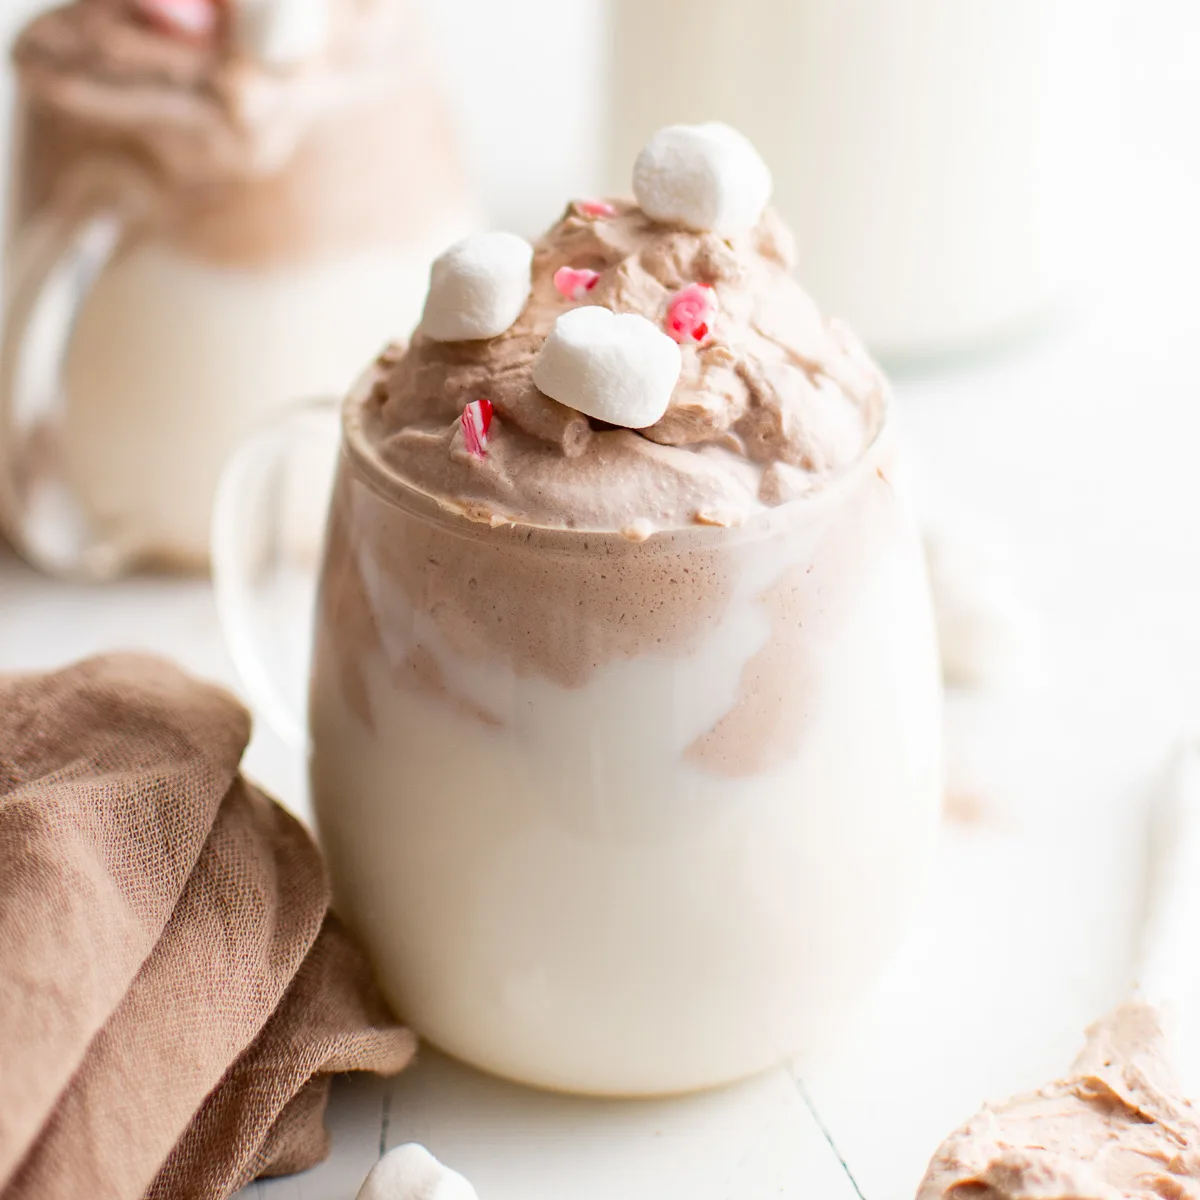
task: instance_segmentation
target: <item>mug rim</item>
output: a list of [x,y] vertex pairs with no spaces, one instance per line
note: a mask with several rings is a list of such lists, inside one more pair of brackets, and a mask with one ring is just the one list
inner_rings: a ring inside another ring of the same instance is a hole
[[384,504],[462,538],[520,545],[537,544],[538,548],[566,553],[591,553],[598,539],[610,550],[619,547],[630,552],[649,553],[729,547],[743,542],[760,540],[805,520],[816,520],[861,478],[874,469],[886,483],[891,481],[876,461],[895,427],[894,400],[890,387],[885,387],[878,399],[878,419],[871,436],[854,460],[832,471],[818,487],[781,504],[753,512],[742,524],[727,526],[697,524],[656,529],[641,541],[613,529],[555,526],[503,518],[494,523],[472,517],[451,501],[422,489],[386,463],[365,432],[362,415],[376,383],[386,372],[379,363],[372,363],[340,405],[340,456],[354,467],[356,475]]

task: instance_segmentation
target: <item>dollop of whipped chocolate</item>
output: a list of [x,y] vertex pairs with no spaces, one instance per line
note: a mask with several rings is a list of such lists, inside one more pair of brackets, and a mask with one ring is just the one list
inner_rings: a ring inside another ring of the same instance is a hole
[[1126,1004],[1089,1029],[1087,1044],[1066,1077],[1045,1088],[985,1109],[949,1139],[935,1155],[916,1200],[1196,1200],[1200,1195],[1200,1123],[1190,1102],[1184,1098],[1165,1053],[1163,1036],[1156,1009],[1144,1004]]
[[[655,222],[631,202],[571,204],[562,219],[535,244],[532,294],[519,318],[506,332],[489,340],[444,342],[418,331],[408,348],[394,347],[381,358],[351,401],[350,429],[401,480],[476,521],[622,532],[634,539],[695,524],[730,526],[814,489],[861,455],[883,420],[886,380],[848,329],[824,317],[792,276],[792,237],[770,208],[746,233],[727,236]],[[681,340],[682,369],[665,414],[653,425],[638,430],[608,426],[546,396],[533,383],[535,362],[559,316],[581,304],[601,305],[619,314],[638,314],[672,337],[673,300],[694,284],[711,287],[716,315]],[[462,415],[467,404],[488,399],[495,409],[484,453],[463,439]]]
[[35,18],[18,37],[13,53],[24,91],[34,104],[71,120],[97,137],[129,145],[171,182],[187,185],[217,183],[271,174],[285,164],[308,129],[323,114],[355,100],[365,88],[378,87],[405,65],[396,50],[403,43],[411,6],[398,0],[332,0],[327,44],[311,56],[284,64],[258,61],[236,37],[234,6],[243,0],[208,0],[217,10],[210,35],[190,36],[155,23],[140,0],[76,0]]

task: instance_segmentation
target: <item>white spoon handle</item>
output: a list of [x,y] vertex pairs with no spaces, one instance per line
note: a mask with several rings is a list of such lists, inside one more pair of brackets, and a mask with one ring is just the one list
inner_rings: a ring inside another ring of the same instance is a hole
[[1192,1009],[1200,998],[1200,739],[1190,738],[1180,742],[1164,776],[1152,814],[1147,905],[1136,984],[1140,997],[1154,1004],[1180,1010]]

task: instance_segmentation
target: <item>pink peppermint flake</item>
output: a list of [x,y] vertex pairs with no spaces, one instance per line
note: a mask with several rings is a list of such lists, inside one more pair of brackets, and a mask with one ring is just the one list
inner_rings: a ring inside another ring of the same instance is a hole
[[665,324],[667,333],[679,344],[691,342],[702,344],[711,336],[712,328],[719,311],[719,304],[713,287],[709,284],[692,283],[675,294],[670,303]]
[[617,208],[607,201],[592,199],[577,201],[577,206],[583,214],[594,217],[611,217],[617,214]]
[[487,456],[488,436],[492,422],[494,407],[489,399],[481,399],[467,404],[460,419],[465,444],[469,453],[481,460]]
[[570,300],[581,301],[587,293],[594,289],[600,277],[598,272],[586,268],[580,269],[564,266],[557,270],[553,279],[554,285],[561,295]]
[[218,0],[137,0],[138,11],[153,27],[163,32],[192,41],[201,42],[208,40],[215,34],[218,23]]

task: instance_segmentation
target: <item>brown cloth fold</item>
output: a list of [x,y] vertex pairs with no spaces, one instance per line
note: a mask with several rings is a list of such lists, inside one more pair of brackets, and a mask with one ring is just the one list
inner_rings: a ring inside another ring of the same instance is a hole
[[257,1176],[308,1168],[328,1153],[323,1118],[331,1074],[344,1071],[397,1072],[411,1059],[415,1041],[385,1010],[358,949],[328,910],[329,890],[319,855],[304,827],[237,774],[250,729],[246,713],[234,699],[158,660],[112,655],[47,675],[0,679],[0,1200],[138,1200],[219,1200]]

